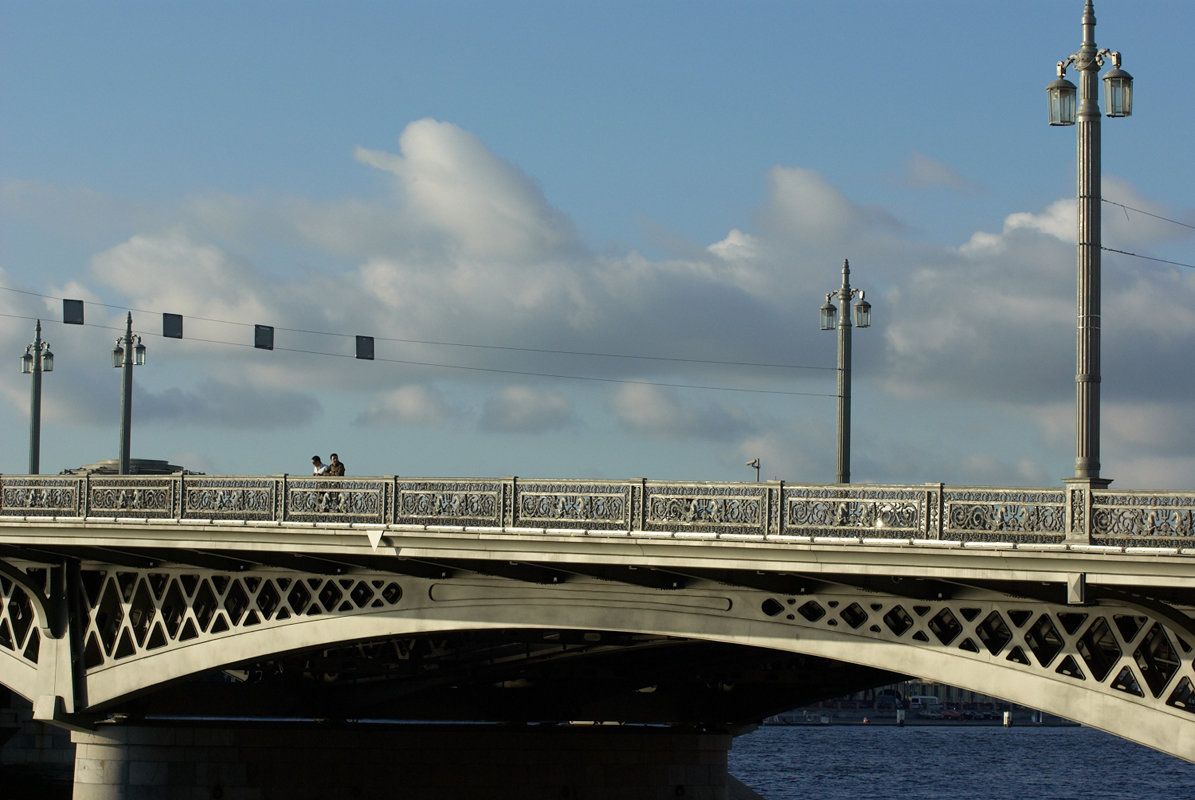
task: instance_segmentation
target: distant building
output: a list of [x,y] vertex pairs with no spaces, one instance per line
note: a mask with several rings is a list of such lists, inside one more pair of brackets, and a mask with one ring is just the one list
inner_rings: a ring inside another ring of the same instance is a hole
[[[189,470],[180,466],[171,464],[164,460],[146,459],[134,459],[130,460],[129,474],[144,475],[167,475],[180,473],[191,474],[204,474]],[[83,475],[87,474],[106,475],[119,475],[119,459],[107,459],[76,468],[63,470],[60,474],[67,475]]]

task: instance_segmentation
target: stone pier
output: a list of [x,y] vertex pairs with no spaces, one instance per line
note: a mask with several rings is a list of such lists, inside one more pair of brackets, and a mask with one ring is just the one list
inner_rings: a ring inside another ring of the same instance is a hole
[[726,773],[731,734],[680,732],[668,728],[606,726],[389,725],[251,724],[107,724],[92,732],[71,734],[77,746],[73,800],[132,800],[168,798],[191,800],[289,800],[349,798],[401,798],[405,800],[458,800],[469,797],[490,800],[570,800],[618,798],[622,800],[727,800],[752,795]]

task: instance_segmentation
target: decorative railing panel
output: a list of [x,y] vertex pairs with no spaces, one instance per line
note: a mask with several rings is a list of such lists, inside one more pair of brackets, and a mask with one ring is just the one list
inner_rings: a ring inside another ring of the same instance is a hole
[[1192,522],[1195,515],[1195,496],[1189,493],[1173,494],[1126,492],[1099,492],[1092,498],[1092,541],[1096,544],[1118,546],[1164,546],[1195,547],[1195,527]]
[[756,484],[649,484],[647,486],[644,531],[699,531],[715,533],[766,534],[768,502],[767,487]]
[[515,527],[593,530],[616,530],[625,532],[631,530],[635,504],[632,485],[624,482],[574,481],[511,481],[517,488],[517,503],[514,508],[514,523]]
[[178,482],[170,478],[127,476],[120,476],[114,479],[100,480],[89,480],[87,487],[87,516],[128,518],[179,518],[176,503]]
[[182,495],[181,517],[185,519],[207,519],[274,520],[279,506],[278,481],[271,478],[219,477],[195,476],[186,478]]
[[968,488],[943,491],[943,539],[960,541],[993,542],[1058,543],[1065,540],[1067,532],[1066,495],[1064,490]]
[[797,485],[781,483],[729,483],[494,479],[201,476],[0,476],[0,519],[85,518],[269,521],[281,523],[363,524],[589,532],[726,536],[888,538],[974,542],[1095,544],[1122,547],[1195,548],[1195,492],[1115,492],[1072,481],[1063,489],[863,485]]
[[396,486],[395,521],[412,524],[456,526],[501,527],[506,516],[503,512],[503,484],[499,481],[442,479],[438,480],[414,480],[398,479]]
[[786,486],[784,492],[783,534],[793,536],[855,536],[923,538],[929,528],[932,508],[936,507],[937,489],[894,487]]
[[63,517],[82,516],[84,505],[82,501],[86,483],[76,477],[1,476],[0,481],[0,513],[4,516],[47,517]]
[[286,521],[301,522],[357,523],[385,524],[393,516],[388,506],[388,489],[391,483],[381,479],[310,478],[287,478],[286,483],[284,515]]

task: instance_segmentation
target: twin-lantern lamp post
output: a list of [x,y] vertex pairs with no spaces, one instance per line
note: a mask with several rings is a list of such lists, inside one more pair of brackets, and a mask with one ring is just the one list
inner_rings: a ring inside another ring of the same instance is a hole
[[[1082,21],[1083,41],[1080,50],[1057,64],[1058,78],[1047,86],[1050,126],[1078,125],[1077,232],[1077,303],[1076,368],[1076,457],[1074,479],[1105,487],[1111,480],[1100,478],[1100,361],[1101,297],[1100,274],[1101,236],[1101,170],[1098,71],[1110,57],[1114,67],[1103,75],[1108,117],[1130,117],[1132,110],[1132,77],[1122,69],[1120,52],[1097,48],[1094,39],[1095,18],[1092,0],[1086,0]],[[855,307],[855,326],[862,328],[870,325],[870,308],[862,291],[849,286],[849,264],[844,261],[842,288],[827,294],[827,301],[821,308],[821,329],[838,329],[838,428],[837,483],[850,483],[851,321],[846,310],[855,294],[860,298]],[[1080,75],[1079,88],[1065,78],[1066,68],[1073,65]],[[836,295],[844,311],[839,319],[831,299]]]
[[[844,260],[842,272],[842,284],[839,289],[826,295],[826,302],[820,309],[820,324],[822,330],[832,330],[837,327],[838,337],[837,360],[838,395],[836,483],[850,483],[850,452],[852,327],[869,328],[871,305],[865,299],[863,290],[850,287],[849,279],[849,260]],[[860,299],[854,306],[854,325],[851,320],[850,303],[855,294]],[[842,315],[838,315],[838,308],[830,301],[836,296],[842,308]]]
[[113,367],[122,369],[122,387],[119,473],[126,474],[130,473],[131,412],[133,376],[133,367],[143,365],[145,361],[146,347],[141,341],[141,337],[133,334],[131,312],[128,312],[125,336],[117,338],[112,354]]
[[[128,474],[130,467],[132,366],[145,364],[146,347],[142,344],[140,336],[132,335],[131,311],[127,316],[125,336],[117,338],[112,354],[113,366],[123,369],[119,468],[120,474]],[[30,418],[29,474],[34,475],[39,474],[40,462],[41,381],[42,373],[53,371],[54,357],[48,343],[41,339],[41,323],[39,319],[36,324],[35,341],[29,345],[20,360],[21,373],[32,375]]]
[[30,415],[29,474],[39,474],[40,444],[41,394],[41,385],[42,373],[53,370],[54,356],[49,347],[49,343],[41,339],[41,323],[39,318],[36,324],[35,341],[26,347],[26,351],[20,360],[21,373],[32,375]]
[[[1068,126],[1077,124],[1078,164],[1077,191],[1077,262],[1076,443],[1075,480],[1105,486],[1111,481],[1100,477],[1100,341],[1101,319],[1100,291],[1101,223],[1101,170],[1098,71],[1109,56],[1114,66],[1103,76],[1108,117],[1128,117],[1132,110],[1132,77],[1120,68],[1121,53],[1097,48],[1094,40],[1095,16],[1091,0],[1086,1],[1082,20],[1083,40],[1080,50],[1057,64],[1058,78],[1047,86],[1050,126]],[[1076,86],[1065,78],[1066,68],[1072,65],[1080,74],[1076,108]]]

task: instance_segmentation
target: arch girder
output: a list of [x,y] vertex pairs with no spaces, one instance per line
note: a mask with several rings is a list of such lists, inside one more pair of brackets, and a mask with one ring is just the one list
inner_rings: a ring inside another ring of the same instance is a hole
[[[1195,670],[1191,637],[1175,620],[1189,617],[1183,608],[1156,609],[1103,596],[1096,605],[1075,606],[976,591],[962,598],[922,599],[831,586],[798,595],[707,584],[669,590],[583,579],[553,586],[494,577],[418,578],[388,574],[303,575],[283,570],[217,573],[196,568],[85,568],[81,577],[86,623],[80,634],[89,702],[93,707],[178,677],[277,653],[347,641],[414,633],[475,628],[554,628],[608,630],[728,642],[820,656],[941,681],[1054,713],[1191,760],[1195,751]],[[10,582],[5,590],[15,598],[22,592]]]

